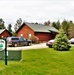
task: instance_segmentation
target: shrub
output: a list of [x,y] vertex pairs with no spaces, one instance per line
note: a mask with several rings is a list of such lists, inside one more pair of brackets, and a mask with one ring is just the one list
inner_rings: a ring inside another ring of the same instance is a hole
[[66,35],[63,31],[62,28],[59,33],[56,37],[54,42],[53,47],[55,50],[64,51],[66,51],[70,49],[70,46],[71,48],[69,41],[68,43],[68,39]]
[[33,36],[29,39],[33,42],[31,43],[39,43],[39,38],[36,36]]

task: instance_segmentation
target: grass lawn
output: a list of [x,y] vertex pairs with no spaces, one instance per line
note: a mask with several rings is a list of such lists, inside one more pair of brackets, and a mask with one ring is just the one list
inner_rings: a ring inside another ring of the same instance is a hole
[[74,75],[74,47],[73,47],[69,50],[71,51],[56,51],[52,49],[54,48],[47,48],[41,49],[35,50],[37,49],[33,50],[22,51],[22,60],[20,61],[8,61],[8,65],[6,66],[4,65],[4,61],[0,61],[0,75]]

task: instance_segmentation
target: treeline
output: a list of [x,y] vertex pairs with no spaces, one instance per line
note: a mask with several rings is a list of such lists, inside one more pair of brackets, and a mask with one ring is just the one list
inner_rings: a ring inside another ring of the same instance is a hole
[[[73,28],[74,30],[74,25],[73,21],[69,20],[71,21],[65,20],[64,19],[61,23],[59,20],[57,22],[53,21],[54,22],[47,21],[43,23],[45,25],[50,26],[48,27],[52,26],[59,30],[61,28],[62,28],[64,32],[68,37],[69,39],[73,37],[74,37],[74,32]],[[12,25],[10,24],[8,24],[7,28],[5,27],[5,23],[1,17],[0,20],[0,29],[5,29],[5,28],[9,31],[12,32],[13,36],[17,30],[22,24],[23,23],[21,18],[17,19],[15,24],[14,27],[14,32],[12,29]],[[36,22],[33,24],[42,24],[40,23]]]
[[59,30],[61,28],[62,28],[64,32],[68,37],[69,39],[73,37],[74,37],[74,32],[73,28],[74,30],[74,25],[73,21],[63,20],[63,22],[60,22],[59,20],[56,22],[52,22],[52,23],[48,21],[43,24],[47,25],[52,26]]

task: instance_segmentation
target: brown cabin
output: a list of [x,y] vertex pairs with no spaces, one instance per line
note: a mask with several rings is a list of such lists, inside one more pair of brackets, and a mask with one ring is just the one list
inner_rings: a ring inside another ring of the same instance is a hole
[[54,38],[55,36],[58,32],[58,30],[53,27],[48,26],[44,25],[36,24],[30,23],[24,22],[26,23],[23,23],[21,27],[16,31],[18,37],[22,36],[23,37],[28,39],[29,37],[36,36],[38,37],[40,42],[44,42]]
[[0,38],[12,36],[12,34],[6,29],[0,29]]

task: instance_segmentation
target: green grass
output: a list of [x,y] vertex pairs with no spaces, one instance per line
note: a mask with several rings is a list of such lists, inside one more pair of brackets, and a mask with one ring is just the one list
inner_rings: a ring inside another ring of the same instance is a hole
[[69,50],[71,51],[57,51],[52,49],[54,48],[47,48],[41,49],[35,50],[37,49],[33,50],[22,51],[22,60],[20,61],[8,61],[8,65],[6,66],[4,65],[4,61],[0,61],[0,75],[74,75],[74,47],[73,47]]

